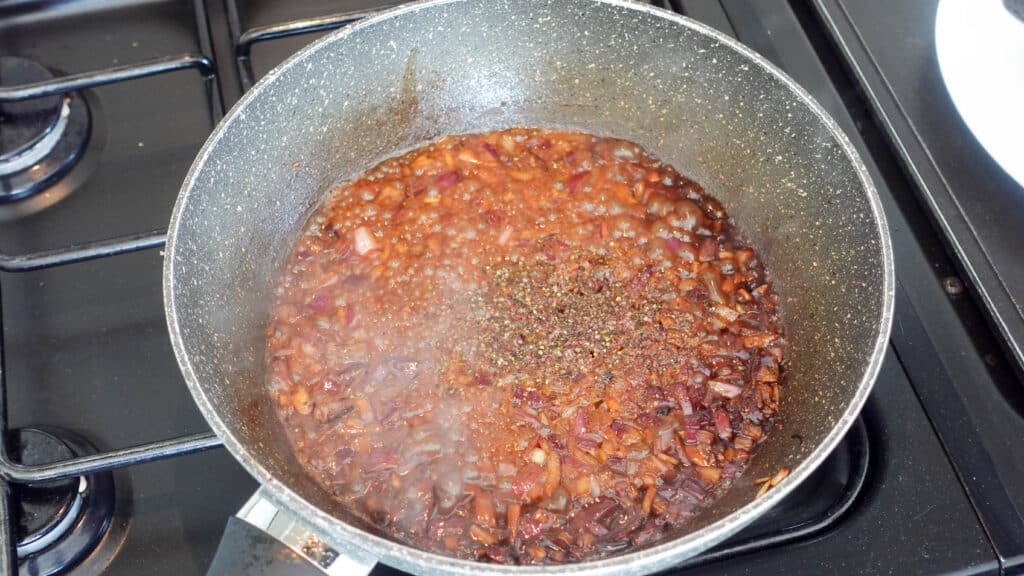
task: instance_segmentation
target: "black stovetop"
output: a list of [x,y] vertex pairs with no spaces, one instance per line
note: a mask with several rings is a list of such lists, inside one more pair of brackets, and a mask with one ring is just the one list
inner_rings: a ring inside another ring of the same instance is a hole
[[[381,7],[383,0],[308,0],[301,3],[254,0],[64,2],[0,0],[0,55],[29,58],[65,76],[160,59],[161,73],[83,89],[73,95],[90,109],[89,141],[77,166],[40,196],[0,205],[0,299],[7,427],[57,427],[77,432],[103,452],[208,431],[178,372],[163,319],[159,241],[184,174],[214,124],[249,84],[317,34],[285,35],[300,26],[274,26],[301,18],[324,28],[346,19],[317,17]],[[974,301],[974,275],[960,283],[961,255],[936,221],[920,185],[884,125],[884,102],[877,102],[846,38],[854,27],[886,22],[915,48],[931,31],[930,24],[896,26],[890,19],[909,13],[880,5],[850,9],[828,0],[673,0],[664,4],[736,37],[787,71],[828,109],[860,148],[882,196],[894,238],[898,283],[896,323],[881,375],[860,421],[830,460],[783,504],[737,536],[670,574],[851,573],[1010,573],[1024,565],[1024,452],[1015,447],[1024,436],[1024,389],[1010,366],[1007,342],[990,325],[985,300]],[[213,442],[203,436],[135,453],[117,452],[98,466],[115,466],[113,516],[99,549],[69,573],[201,575],[208,566],[227,522],[257,486],[222,448],[122,467],[143,457],[208,448]],[[905,51],[899,75],[935,67],[924,50]],[[41,573],[46,561],[29,559],[21,562],[22,574]],[[0,518],[34,510],[11,499]],[[0,474],[25,479],[25,471],[6,465],[0,452]],[[1010,236],[988,236],[988,241],[1009,250]],[[885,39],[852,34],[870,48]],[[25,459],[8,433],[8,454]],[[91,243],[112,238],[120,240],[95,249]]]

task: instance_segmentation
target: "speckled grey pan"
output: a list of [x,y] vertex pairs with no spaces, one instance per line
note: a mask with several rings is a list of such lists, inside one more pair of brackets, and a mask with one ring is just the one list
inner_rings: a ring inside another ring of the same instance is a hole
[[[171,220],[165,263],[165,304],[172,342],[187,383],[200,409],[232,454],[264,485],[263,492],[336,548],[419,574],[643,574],[665,568],[724,539],[770,508],[811,473],[836,445],[860,411],[879,369],[891,324],[894,278],[890,241],[876,191],[848,139],[804,90],[752,51],[693,20],[624,0],[434,0],[404,6],[337,32],[313,44],[270,73],[238,103],[202,149],[185,182]],[[784,300],[783,317],[789,343],[782,415],[786,433],[772,434],[734,488],[684,530],[655,545],[597,561],[558,567],[495,566],[448,558],[398,544],[346,513],[302,471],[292,458],[263,388],[263,363],[268,307],[280,266],[305,218],[337,181],[356,175],[383,159],[446,134],[481,132],[514,126],[573,128],[637,141],[704,185],[725,204],[737,223],[761,250]],[[753,478],[770,475],[783,465],[792,468],[789,478],[755,502]]]

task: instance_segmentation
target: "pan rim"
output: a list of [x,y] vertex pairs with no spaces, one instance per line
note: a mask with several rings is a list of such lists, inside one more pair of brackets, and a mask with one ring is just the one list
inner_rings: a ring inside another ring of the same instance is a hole
[[429,568],[432,573],[475,576],[483,572],[491,574],[525,574],[626,575],[647,573],[670,567],[713,546],[737,532],[780,501],[825,460],[843,438],[863,408],[880,371],[893,320],[895,295],[895,271],[890,235],[881,200],[866,167],[849,138],[819,103],[802,87],[772,63],[749,48],[713,28],[678,14],[632,0],[587,0],[596,3],[646,13],[708,36],[738,53],[776,79],[813,113],[840,147],[860,180],[862,194],[866,195],[878,236],[883,270],[881,312],[871,357],[850,402],[824,439],[791,472],[788,478],[761,498],[752,501],[708,526],[661,544],[617,556],[579,563],[548,566],[517,566],[484,564],[428,552],[368,533],[330,515],[298,495],[266,469],[229,430],[199,384],[182,336],[174,296],[175,275],[174,258],[181,218],[197,178],[229,125],[279,76],[328,44],[340,41],[358,31],[410,12],[474,0],[422,0],[393,8],[346,27],[317,40],[282,62],[242,96],[212,132],[196,157],[184,181],[173,210],[167,234],[163,272],[164,305],[171,343],[187,386],[205,419],[232,455],[258,481],[275,504],[291,510],[318,534],[338,535],[346,541],[327,540],[339,550],[354,548],[359,553],[370,553],[386,564],[418,574]]

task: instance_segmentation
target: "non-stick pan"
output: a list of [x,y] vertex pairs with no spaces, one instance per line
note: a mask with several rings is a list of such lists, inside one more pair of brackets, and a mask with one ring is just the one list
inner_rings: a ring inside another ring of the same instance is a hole
[[[172,217],[165,259],[165,305],[172,342],[189,388],[213,430],[263,488],[242,514],[340,573],[354,573],[378,561],[418,574],[642,574],[665,568],[726,538],[773,506],[825,459],[858,415],[879,369],[892,317],[894,276],[889,236],[876,192],[850,141],[803,89],[752,51],[700,23],[646,5],[620,0],[432,0],[405,6],[358,23],[314,43],[271,72],[236,105],[205,144],[186,179]],[[788,346],[780,419],[785,429],[769,436],[735,486],[690,524],[653,546],[631,549],[611,558],[559,567],[495,566],[446,557],[402,545],[347,512],[307,475],[293,457],[264,387],[265,335],[271,299],[283,261],[306,218],[336,184],[389,157],[445,135],[488,131],[516,126],[577,129],[636,141],[702,184],[725,204],[736,223],[762,253],[780,296]],[[793,470],[787,479],[757,500],[753,478],[772,475],[782,466]]]

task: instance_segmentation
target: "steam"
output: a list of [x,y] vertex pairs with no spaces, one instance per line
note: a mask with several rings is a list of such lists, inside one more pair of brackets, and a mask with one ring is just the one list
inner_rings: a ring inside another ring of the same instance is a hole
[[[370,445],[364,459],[345,469],[340,479],[346,486],[338,496],[353,500],[353,509],[397,537],[419,537],[427,531],[443,530],[443,523],[455,521],[468,513],[465,505],[473,496],[471,484],[479,480],[476,462],[480,440],[487,440],[469,426],[471,416],[482,395],[492,395],[471,368],[476,362],[482,301],[479,284],[458,270],[422,270],[431,280],[418,279],[433,294],[417,294],[409,302],[426,303],[427,309],[406,307],[392,316],[374,313],[375,304],[364,302],[368,309],[362,316],[363,329],[372,336],[375,350],[370,351],[366,374],[350,391],[356,397],[361,395],[371,407],[360,442]],[[368,481],[360,484],[360,475]]]

